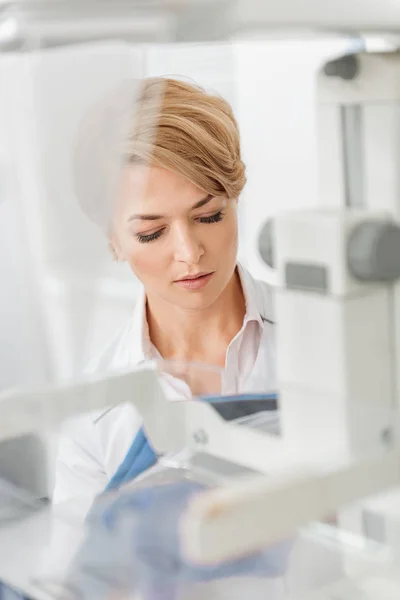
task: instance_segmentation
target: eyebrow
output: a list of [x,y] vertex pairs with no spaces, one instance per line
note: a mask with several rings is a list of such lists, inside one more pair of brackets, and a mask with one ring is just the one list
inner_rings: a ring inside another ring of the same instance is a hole
[[[142,220],[154,221],[163,218],[163,215],[155,214],[134,214],[129,217],[128,222],[130,222],[137,219]],[[194,204],[191,209],[192,210],[200,208],[209,203],[215,196],[210,194],[205,197]]]

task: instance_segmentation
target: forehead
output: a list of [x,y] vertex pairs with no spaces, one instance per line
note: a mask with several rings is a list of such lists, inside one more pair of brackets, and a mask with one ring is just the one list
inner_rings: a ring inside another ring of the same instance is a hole
[[121,183],[118,197],[120,206],[124,211],[133,209],[137,212],[145,211],[147,213],[167,214],[191,208],[194,203],[204,197],[205,193],[181,175],[177,173],[156,167],[150,167],[143,165],[135,165],[124,168],[121,179]]

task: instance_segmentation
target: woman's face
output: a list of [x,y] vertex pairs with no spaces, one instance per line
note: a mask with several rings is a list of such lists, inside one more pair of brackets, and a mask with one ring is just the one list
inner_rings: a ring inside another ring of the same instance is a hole
[[143,284],[149,297],[157,297],[186,309],[201,309],[211,306],[227,286],[235,270],[238,244],[237,202],[226,198],[209,196],[179,174],[160,168],[135,165],[126,168],[123,172],[114,223],[112,243],[119,259],[128,261],[132,270]]

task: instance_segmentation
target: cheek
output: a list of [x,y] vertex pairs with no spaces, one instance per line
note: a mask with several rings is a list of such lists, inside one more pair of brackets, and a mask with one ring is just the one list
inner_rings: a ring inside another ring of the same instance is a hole
[[131,251],[128,257],[128,261],[131,268],[140,280],[145,281],[155,277],[159,278],[161,273],[165,270],[163,266],[162,256],[160,254],[155,248],[155,244],[152,246],[151,244],[147,245],[143,244],[144,248],[137,248],[138,244],[134,244],[135,247],[131,249]]
[[226,215],[225,219],[214,229],[212,226],[213,231],[210,231],[207,236],[209,240],[208,249],[214,253],[218,253],[222,259],[229,256],[231,252],[235,252],[238,245],[238,225],[236,215],[232,210],[232,214]]
[[135,236],[130,230],[117,222],[114,225],[114,238],[115,244],[118,249],[118,256],[121,261],[128,263],[130,268],[137,278],[144,283],[148,280],[157,275],[157,267],[159,263],[159,255],[152,249],[151,244],[142,244],[138,242]]

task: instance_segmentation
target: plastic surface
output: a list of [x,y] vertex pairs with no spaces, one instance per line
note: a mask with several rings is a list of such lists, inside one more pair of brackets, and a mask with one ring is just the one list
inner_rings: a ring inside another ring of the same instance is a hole
[[[158,473],[156,485],[152,476],[137,489],[136,486],[127,487],[121,494],[106,494],[96,502],[89,516],[86,538],[68,578],[68,587],[82,597],[108,598],[113,589],[123,589],[127,592],[137,591],[147,600],[159,599],[190,598],[194,587],[200,584],[211,583],[238,577],[245,577],[268,580],[280,577],[285,573],[292,541],[283,542],[264,552],[219,564],[206,566],[193,564],[186,560],[181,551],[179,537],[179,519],[191,498],[206,486],[186,478],[182,470],[170,470],[162,483]],[[262,597],[252,594],[252,598]],[[251,585],[248,590],[251,594]]]
[[31,515],[45,506],[47,502],[37,499],[29,493],[4,480],[0,480],[0,527],[10,522],[20,520]]
[[[226,420],[248,427],[271,433],[279,434],[279,416],[277,410],[277,394],[257,394],[256,393],[226,396],[203,396],[198,399],[212,405],[218,414]],[[110,480],[105,491],[117,489],[122,485],[134,480],[156,464],[158,457],[152,446],[143,426],[137,434],[124,460]],[[178,460],[183,460],[183,452],[174,464]],[[212,456],[207,464],[212,465]],[[185,465],[188,459],[186,454]],[[218,479],[218,473],[215,474]],[[157,415],[154,415],[155,420]]]
[[[285,541],[263,552],[218,564],[206,566],[188,562],[181,551],[179,525],[181,516],[191,498],[206,488],[223,483],[229,474],[225,463],[217,462],[186,451],[183,447],[181,452],[157,458],[141,428],[124,461],[92,508],[87,519],[85,537],[66,579],[61,585],[62,593],[75,598],[108,598],[111,594],[136,595],[147,600],[159,598],[171,600],[191,598],[198,593],[213,595],[218,587],[218,598],[232,598],[234,582],[239,579],[255,600],[264,597],[271,587],[281,586],[293,542]],[[242,426],[275,426],[277,419],[276,411],[264,411],[244,416]],[[259,403],[252,406],[266,408],[265,402],[274,404],[269,408],[276,408],[276,397],[264,397],[254,394],[250,399]],[[205,400],[221,405],[225,402],[223,397],[210,396]],[[236,399],[231,396],[225,400],[232,406]],[[236,396],[239,403],[245,401],[243,396]]]

